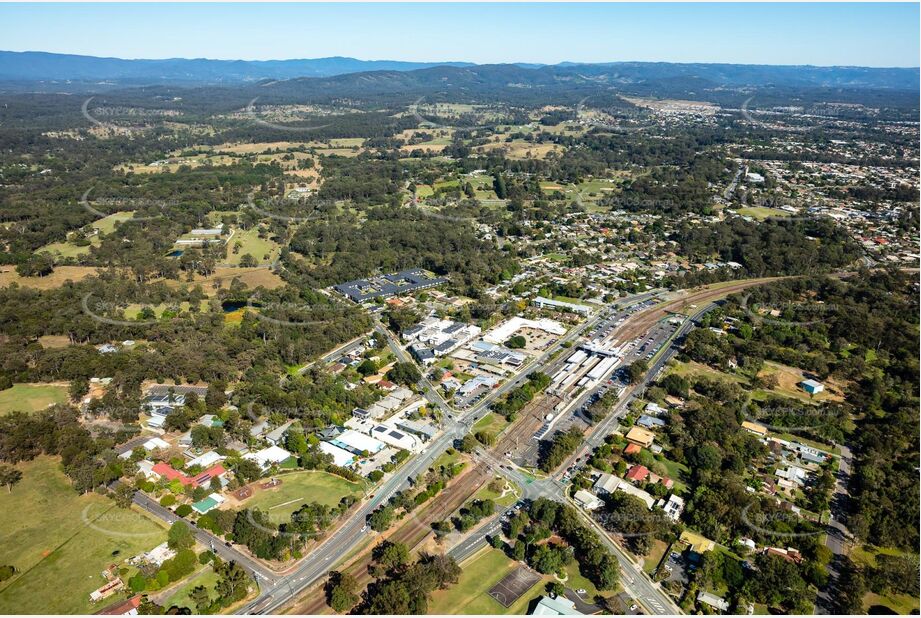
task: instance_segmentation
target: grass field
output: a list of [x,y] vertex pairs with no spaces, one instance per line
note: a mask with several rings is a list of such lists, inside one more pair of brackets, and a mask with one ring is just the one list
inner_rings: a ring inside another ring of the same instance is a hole
[[519,563],[510,559],[500,550],[488,548],[463,564],[463,571],[458,582],[447,590],[436,590],[428,609],[428,614],[450,614],[473,615],[493,614],[520,615],[526,614],[530,601],[543,593],[546,580],[541,580],[507,609],[487,594],[490,589],[511,571],[518,567]]
[[[252,255],[258,263],[271,263],[277,256],[281,247],[271,240],[259,237],[259,231],[256,227],[245,230],[238,229],[228,244],[226,261],[230,264],[238,265],[243,255],[248,254]],[[233,249],[239,242],[240,250],[234,253]]]
[[57,459],[43,456],[19,466],[24,479],[9,492],[0,490],[0,510],[4,515],[4,524],[0,529],[0,564],[13,564],[20,573],[0,586],[0,614],[32,613],[91,614],[106,606],[106,600],[95,606],[89,600],[89,593],[106,583],[100,573],[111,564],[121,564],[128,558],[156,546],[166,539],[166,529],[140,512],[118,509],[109,499],[95,494],[79,495],[73,490]]
[[474,425],[473,430],[474,432],[481,431],[485,431],[494,435],[494,436],[498,436],[500,432],[506,428],[509,424],[505,417],[491,412],[490,412],[485,415]]
[[[919,608],[919,599],[906,594],[880,595],[868,591],[863,597],[864,609],[866,610],[875,605],[885,606],[902,615],[917,613]],[[878,548],[865,545],[855,547],[849,552],[849,556],[858,566],[871,567],[876,567],[876,557],[881,554],[896,555],[911,555],[897,549],[891,548]],[[917,555],[912,555],[913,559],[917,561]]]
[[318,471],[300,471],[289,474],[278,475],[282,482],[281,486],[270,490],[256,489],[255,494],[244,503],[247,508],[258,508],[268,513],[273,522],[287,521],[292,513],[305,503],[316,502],[332,506],[338,504],[339,500],[346,495],[361,496],[363,492],[361,486],[334,475]]
[[0,391],[0,416],[16,411],[32,412],[44,409],[53,404],[64,403],[69,401],[68,386],[57,384],[16,384],[11,388]]
[[[252,290],[260,286],[271,289],[285,286],[284,282],[277,274],[266,268],[255,267],[251,268],[229,267],[217,267],[212,274],[206,277],[196,275],[192,283],[199,284],[206,295],[215,295],[218,289],[227,289],[234,278],[238,279]],[[166,280],[166,285],[177,288],[188,284],[184,281]]]
[[759,376],[774,375],[778,378],[778,386],[768,392],[801,400],[806,402],[841,401],[844,398],[831,390],[837,390],[834,384],[826,382],[826,390],[810,397],[799,385],[805,378],[803,371],[797,368],[784,365],[771,361],[765,361],[763,370],[759,372]]
[[161,604],[167,608],[173,605],[189,608],[193,613],[197,613],[194,602],[190,601],[190,594],[193,589],[199,586],[203,586],[208,590],[211,597],[213,598],[217,596],[214,590],[215,585],[219,578],[211,566],[208,566],[187,578],[181,587],[173,593]]
[[746,207],[738,209],[738,215],[748,216],[760,221],[772,217],[789,217],[791,213],[778,209],[763,207]]
[[0,270],[0,288],[8,286],[14,282],[23,287],[41,290],[47,290],[59,288],[67,281],[78,282],[97,273],[97,267],[71,266],[56,266],[52,273],[43,277],[22,277],[17,274],[14,266],[2,266]]

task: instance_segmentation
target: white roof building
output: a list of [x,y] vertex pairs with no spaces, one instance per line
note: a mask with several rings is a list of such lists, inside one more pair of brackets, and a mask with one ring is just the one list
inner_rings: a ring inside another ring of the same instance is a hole
[[191,460],[187,464],[187,466],[192,466],[197,465],[203,468],[207,468],[225,458],[214,451],[209,451]]
[[271,464],[279,464],[293,456],[290,452],[277,446],[272,446],[250,454],[244,455],[244,458],[254,461],[264,469],[268,468]]
[[600,499],[590,492],[584,489],[580,489],[573,496],[577,504],[588,510],[594,510],[603,506],[603,502]]
[[548,319],[531,320],[516,316],[508,320],[484,334],[482,338],[486,341],[492,343],[502,343],[506,341],[516,332],[522,328],[526,327],[544,331],[552,334],[561,336],[565,334],[566,328],[557,321]]
[[355,460],[355,456],[350,452],[327,442],[320,442],[319,447],[322,452],[332,456],[334,465],[342,467],[350,466]]
[[415,452],[420,447],[420,441],[415,437],[406,432],[403,432],[391,426],[384,424],[376,424],[370,429],[371,436],[391,446],[402,449]]
[[369,454],[374,454],[384,449],[386,444],[367,435],[353,429],[349,429],[333,439],[329,440],[331,444],[357,454],[367,451]]

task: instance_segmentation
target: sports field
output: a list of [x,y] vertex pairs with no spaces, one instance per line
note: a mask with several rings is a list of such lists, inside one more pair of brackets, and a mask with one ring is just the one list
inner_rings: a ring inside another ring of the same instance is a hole
[[5,488],[0,491],[0,510],[4,515],[4,522],[0,529],[0,564],[12,564],[19,571],[15,577],[0,585],[0,614],[34,613],[91,614],[108,604],[105,600],[96,606],[89,601],[89,593],[106,583],[100,573],[111,564],[121,565],[127,558],[152,548],[166,540],[166,528],[137,511],[118,509],[110,499],[94,494],[79,495],[72,489],[69,479],[61,472],[58,458],[43,456],[18,466],[24,477],[9,493]]

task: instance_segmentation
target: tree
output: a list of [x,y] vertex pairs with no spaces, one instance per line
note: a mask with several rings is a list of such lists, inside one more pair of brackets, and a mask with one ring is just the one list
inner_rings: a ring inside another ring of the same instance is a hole
[[388,372],[386,376],[388,380],[395,383],[410,386],[416,384],[422,377],[420,372],[414,364],[409,362],[397,362]]
[[110,493],[115,503],[119,508],[126,509],[130,508],[133,503],[134,496],[136,492],[136,488],[129,483],[122,482]]
[[8,486],[7,487],[10,494],[14,485],[21,481],[23,475],[21,471],[7,464],[0,464],[0,484]]
[[505,346],[509,348],[516,349],[520,349],[525,347],[527,343],[525,337],[521,335],[515,335],[509,339],[505,342]]
[[377,363],[370,359],[366,359],[361,362],[356,369],[360,374],[367,377],[376,373],[378,369]]
[[223,605],[228,605],[243,598],[246,594],[249,587],[250,579],[244,568],[234,561],[223,563],[215,569],[219,577],[215,589],[219,596]]
[[408,550],[404,544],[385,541],[373,548],[372,555],[373,559],[388,572],[396,571],[407,565],[409,561],[409,554]]
[[648,364],[643,358],[630,364],[627,368],[627,372],[629,379],[632,384],[636,384],[640,382],[648,371]]
[[188,524],[184,521],[180,520],[173,523],[168,533],[168,544],[171,549],[178,550],[191,548],[196,543]]
[[565,586],[561,582],[557,581],[551,581],[546,584],[545,589],[547,593],[553,597],[557,597],[561,596],[565,594]]
[[204,586],[199,585],[192,589],[189,595],[189,599],[194,605],[199,614],[205,614],[210,606],[211,602],[208,591]]
[[255,257],[248,253],[246,253],[240,257],[239,265],[243,268],[250,268],[259,265]]
[[334,571],[329,574],[329,578],[326,585],[327,602],[331,608],[340,613],[346,613],[358,602],[358,598],[355,592],[359,586],[357,582],[350,574]]

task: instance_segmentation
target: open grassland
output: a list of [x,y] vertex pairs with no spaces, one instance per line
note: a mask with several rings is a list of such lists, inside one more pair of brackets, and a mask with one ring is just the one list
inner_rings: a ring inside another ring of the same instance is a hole
[[245,502],[246,508],[258,508],[268,513],[272,521],[278,523],[289,520],[291,514],[306,503],[316,502],[332,506],[338,504],[341,498],[349,495],[359,497],[363,494],[361,484],[351,482],[334,475],[318,471],[300,471],[277,476],[282,481],[281,485],[272,489],[262,490],[256,484],[254,495]]
[[53,404],[66,403],[69,399],[68,388],[66,384],[25,384],[14,384],[16,385],[0,392],[0,416],[16,411],[32,412],[41,410]]
[[15,282],[20,286],[40,290],[47,290],[59,288],[67,281],[77,282],[96,274],[98,270],[96,267],[72,266],[56,266],[52,273],[43,277],[22,277],[17,274],[14,266],[2,266],[0,270],[0,287],[5,287]]
[[[261,267],[245,268],[229,267],[217,267],[211,275],[206,276],[196,275],[192,283],[201,285],[205,294],[212,296],[216,294],[218,289],[224,289],[229,288],[232,279],[237,278],[251,289],[254,289],[261,286],[267,289],[273,289],[284,286],[285,282],[277,275],[267,268]],[[167,280],[166,285],[173,287],[179,287],[189,285],[184,281]]]
[[472,615],[494,614],[511,615],[525,615],[531,601],[542,594],[546,580],[539,581],[509,607],[505,608],[487,593],[490,589],[512,571],[519,567],[519,563],[510,559],[500,550],[487,548],[462,564],[463,571],[458,582],[447,590],[436,590],[432,595],[432,599],[428,609],[428,614],[449,614]]
[[[917,614],[921,603],[918,598],[905,594],[879,595],[868,591],[863,597],[864,609],[868,610],[874,606],[884,606],[901,615]],[[877,567],[876,557],[881,554],[892,555],[907,555],[917,562],[919,556],[906,553],[894,548],[879,548],[866,545],[853,547],[848,556],[858,565],[867,568]],[[875,612],[879,613],[889,613],[887,612]]]
[[508,426],[508,421],[504,418],[506,417],[490,412],[485,415],[474,425],[473,432],[484,431],[493,435],[496,436]]
[[278,244],[267,238],[260,237],[258,228],[254,227],[246,230],[236,230],[234,235],[228,244],[227,249],[226,261],[230,264],[238,265],[243,255],[249,254],[260,263],[270,263],[275,260],[280,252],[280,248]]
[[0,564],[11,564],[19,571],[12,579],[0,585],[0,613],[7,614],[91,614],[120,597],[114,597],[95,606],[89,600],[89,593],[106,583],[100,573],[111,564],[122,565],[127,558],[154,547],[166,540],[166,529],[140,512],[118,509],[110,499],[95,494],[77,495],[60,468],[59,459],[43,456],[18,466],[24,477],[10,492],[0,490],[0,510],[4,515],[4,525],[0,527]]
[[738,209],[738,215],[751,217],[759,221],[764,220],[770,217],[789,217],[791,213],[778,209],[763,207],[746,207]]
[[836,401],[844,401],[839,386],[833,380],[824,382],[826,389],[818,394],[811,396],[802,389],[799,385],[806,377],[801,369],[784,365],[771,361],[765,361],[764,368],[758,375],[762,377],[770,375],[775,375],[778,381],[778,386],[768,392],[809,402]]

